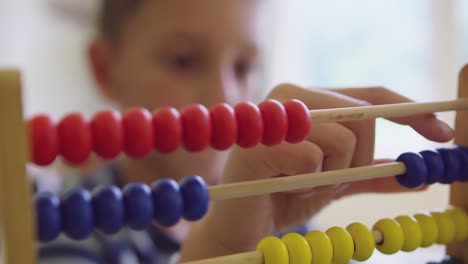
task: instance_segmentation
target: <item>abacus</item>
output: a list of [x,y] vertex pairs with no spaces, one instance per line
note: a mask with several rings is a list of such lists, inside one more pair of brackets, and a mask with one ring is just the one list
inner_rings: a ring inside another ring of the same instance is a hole
[[[68,114],[56,125],[47,115],[37,115],[24,123],[22,111],[20,76],[18,71],[0,71],[0,233],[5,263],[37,263],[35,241],[52,241],[62,232],[73,239],[83,239],[95,229],[110,235],[125,226],[135,229],[144,229],[154,220],[165,226],[175,225],[182,217],[193,222],[201,219],[208,210],[210,200],[221,200],[260,195],[338,183],[395,175],[399,183],[408,188],[437,183],[451,184],[451,209],[381,220],[370,230],[362,224],[354,223],[345,228],[333,227],[324,232],[311,230],[305,237],[292,232],[281,238],[267,237],[259,243],[256,251],[197,261],[189,263],[346,263],[350,260],[364,261],[370,257],[375,249],[387,254],[440,244],[448,244],[448,255],[468,261],[468,201],[466,192],[468,188],[468,80],[468,65],[461,70],[459,78],[459,99],[450,101],[358,107],[309,111],[301,101],[293,100],[282,103],[271,99],[256,105],[246,102],[232,107],[222,103],[207,109],[200,105],[188,106],[179,112],[172,108],[161,108],[152,113],[140,108],[129,109],[123,116],[113,111],[100,111],[88,122],[79,113]],[[417,153],[404,153],[393,163],[362,167],[207,187],[200,176],[188,176],[178,183],[170,179],[161,179],[151,186],[134,183],[121,190],[113,186],[104,186],[91,193],[82,189],[73,189],[61,197],[46,193],[38,193],[33,199],[31,186],[26,177],[26,164],[31,161],[41,166],[47,166],[60,156],[70,163],[77,165],[85,161],[93,151],[102,158],[112,159],[122,152],[133,158],[142,158],[154,150],[168,154],[180,147],[193,152],[200,151],[210,146],[219,150],[228,149],[234,144],[247,148],[260,144],[271,146],[285,141],[292,144],[302,142],[315,122],[335,122],[410,115],[442,111],[457,111],[455,147]]]

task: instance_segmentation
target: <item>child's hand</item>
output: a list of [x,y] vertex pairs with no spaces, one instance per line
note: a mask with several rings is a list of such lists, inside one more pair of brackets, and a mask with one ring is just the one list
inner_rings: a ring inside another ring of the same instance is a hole
[[[201,246],[199,237],[189,238],[186,245],[188,252],[192,251],[191,238],[196,243],[198,256],[204,257],[216,251],[216,255],[232,253],[254,249],[260,239],[286,227],[303,224],[327,204],[345,195],[362,192],[388,192],[405,191],[399,186],[394,177],[328,186],[298,191],[231,200],[213,203],[208,216],[193,230],[193,235],[199,236],[203,234],[219,244],[212,249],[209,243]],[[222,183],[238,182],[330,170],[337,170],[352,167],[369,165],[380,161],[374,161],[375,120],[364,120],[339,123],[314,124],[305,142],[297,144],[284,143],[273,147],[260,146],[250,149],[233,148],[223,176]],[[378,88],[348,89],[335,91],[327,90],[308,90],[291,85],[281,85],[271,92],[268,98],[284,101],[291,99],[298,99],[305,103],[309,109],[320,109],[358,106],[374,104],[387,104],[409,102],[410,100],[386,89]],[[428,139],[441,142],[453,139],[453,130],[432,114],[390,119],[401,124],[409,125]],[[200,246],[205,249],[200,251]]]

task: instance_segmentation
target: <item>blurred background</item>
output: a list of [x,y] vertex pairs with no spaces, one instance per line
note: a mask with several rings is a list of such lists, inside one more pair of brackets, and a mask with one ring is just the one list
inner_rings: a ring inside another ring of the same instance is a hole
[[[268,47],[264,91],[281,82],[292,82],[303,86],[330,87],[384,86],[419,101],[449,100],[456,97],[458,71],[468,60],[468,2],[460,0],[432,1],[422,0],[406,1],[402,0],[386,1],[356,0],[352,1],[276,0],[275,19],[272,25],[275,29]],[[95,93],[94,84],[90,77],[86,58],[87,44],[95,31],[94,18],[98,1],[92,0],[44,0],[40,1],[22,0],[12,1],[0,0],[0,68],[19,67],[23,73],[24,89],[24,110],[27,117],[44,111],[57,119],[69,111],[80,111],[88,115],[110,105]],[[448,203],[448,186],[435,185],[422,194],[376,195],[360,195],[336,202],[319,215],[315,223],[326,228],[335,225],[345,226],[356,220],[370,225],[380,218],[445,207]],[[409,129],[379,119],[377,131],[377,157],[395,157],[405,151],[418,151],[442,146],[424,139]],[[434,247],[411,254],[404,253],[389,257],[375,256],[372,261],[378,263],[384,260],[395,263],[422,263],[413,258],[437,259],[443,255],[443,247]],[[453,126],[454,113],[439,114],[445,120]]]

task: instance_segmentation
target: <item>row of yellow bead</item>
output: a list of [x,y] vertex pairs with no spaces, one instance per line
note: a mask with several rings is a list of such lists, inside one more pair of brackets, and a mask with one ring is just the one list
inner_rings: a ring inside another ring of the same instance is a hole
[[468,215],[461,209],[454,207],[443,211],[415,214],[414,217],[408,216],[400,216],[393,219],[386,218],[378,221],[373,227],[371,232],[365,225],[358,223],[353,223],[345,229],[340,227],[332,227],[325,232],[319,231],[312,231],[304,236],[294,233],[287,234],[280,239],[272,236],[265,238],[259,243],[257,250],[261,251],[264,257],[264,264],[271,264],[346,264],[352,259],[359,261],[364,261],[370,258],[375,248],[385,254],[393,254],[401,250],[407,252],[413,251],[419,247],[428,247],[434,244],[446,244],[456,242],[462,242],[468,239]]

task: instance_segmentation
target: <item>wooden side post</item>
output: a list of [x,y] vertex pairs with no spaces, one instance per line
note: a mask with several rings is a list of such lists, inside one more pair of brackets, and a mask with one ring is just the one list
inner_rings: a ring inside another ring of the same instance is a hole
[[30,184],[26,175],[26,165],[28,156],[27,139],[26,129],[22,111],[22,105],[20,75],[18,71],[0,71],[0,230],[0,238],[2,245],[2,257],[5,264],[14,264],[18,263],[27,264],[33,264],[37,263],[36,256],[35,239],[32,200],[32,189]]
[[[468,111],[459,111],[456,116],[456,120],[455,127],[456,131],[455,138],[455,144],[463,146],[468,147]],[[451,204],[462,208],[468,212],[468,183],[456,183],[451,186],[450,193],[450,202]],[[463,263],[468,263],[468,241],[464,241],[466,242],[454,245],[449,245],[447,249],[448,255],[452,256],[461,260],[463,260]],[[468,64],[462,68],[459,77],[459,84],[458,97],[461,98],[463,97],[468,98]]]

